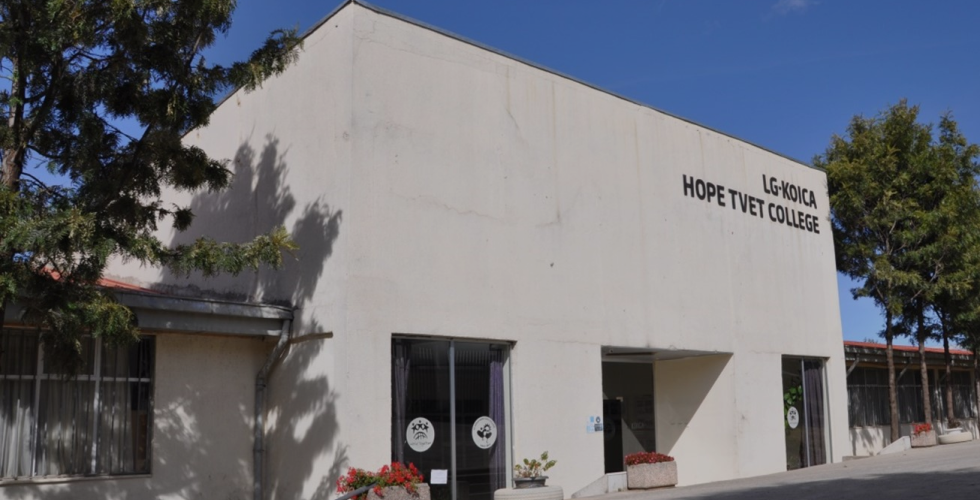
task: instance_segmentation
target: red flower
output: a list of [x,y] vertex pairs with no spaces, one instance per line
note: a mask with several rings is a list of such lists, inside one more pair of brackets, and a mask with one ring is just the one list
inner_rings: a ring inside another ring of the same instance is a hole
[[[423,476],[418,473],[418,469],[411,463],[408,467],[398,462],[393,462],[389,465],[382,466],[377,472],[370,472],[359,469],[349,468],[347,474],[337,480],[337,493],[346,493],[370,485],[374,485],[372,491],[379,496],[383,496],[383,488],[391,486],[401,486],[413,494],[416,492],[416,485],[424,481]],[[363,500],[367,495],[360,495],[359,500]]]
[[658,463],[674,461],[673,457],[663,454],[655,452],[638,452],[626,456],[624,460],[627,466],[628,465],[653,464]]
[[915,424],[913,428],[913,432],[916,436],[920,434],[928,432],[932,430],[932,425],[929,423],[922,423],[918,424]]

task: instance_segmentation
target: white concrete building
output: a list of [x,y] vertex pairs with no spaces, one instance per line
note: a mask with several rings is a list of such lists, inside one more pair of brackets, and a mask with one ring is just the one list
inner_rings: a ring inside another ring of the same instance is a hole
[[549,478],[569,495],[603,488],[606,474],[622,470],[623,454],[653,449],[676,457],[681,485],[750,476],[836,460],[849,453],[845,374],[825,174],[795,160],[371,6],[349,1],[308,33],[299,62],[252,93],[235,92],[219,107],[209,126],[186,137],[215,157],[233,159],[234,187],[219,195],[170,193],[168,199],[193,206],[197,217],[190,234],[163,234],[176,244],[201,234],[239,242],[281,224],[293,232],[301,249],[283,271],[208,280],[180,278],[125,262],[111,268],[113,277],[171,295],[230,300],[219,325],[198,326],[210,313],[151,305],[140,313],[159,321],[146,328],[156,339],[147,467],[134,474],[83,480],[34,473],[0,479],[0,498],[245,498],[253,493],[253,377],[271,353],[278,332],[270,325],[263,335],[210,336],[258,316],[281,324],[290,318],[264,303],[293,308],[287,350],[268,376],[263,445],[259,449],[265,499],[331,498],[336,478],[350,466],[374,469],[394,459],[414,462],[431,482],[446,471],[446,484],[433,484],[434,498],[488,500],[494,489],[508,484],[513,461],[547,451],[558,461]]

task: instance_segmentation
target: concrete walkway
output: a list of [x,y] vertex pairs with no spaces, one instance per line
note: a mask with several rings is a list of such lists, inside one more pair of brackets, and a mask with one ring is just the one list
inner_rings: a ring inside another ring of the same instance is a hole
[[[898,454],[859,459],[764,476],[684,487],[615,493],[591,498],[606,500],[661,500],[688,499],[711,500],[810,500],[943,499],[980,499],[980,440],[971,442],[915,449]],[[678,467],[697,467],[696,463],[678,463]]]

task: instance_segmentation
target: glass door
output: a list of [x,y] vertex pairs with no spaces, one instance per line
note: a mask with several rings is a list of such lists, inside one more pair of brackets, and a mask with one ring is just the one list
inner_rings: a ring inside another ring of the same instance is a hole
[[392,460],[415,464],[430,485],[433,500],[492,500],[494,490],[507,487],[508,475],[506,449],[505,367],[507,352],[507,345],[482,342],[459,342],[451,340],[393,339],[392,348]]
[[393,342],[392,363],[392,460],[406,464],[413,463],[424,476],[425,482],[430,484],[432,500],[452,500],[451,488],[448,479],[434,478],[434,471],[450,471],[452,462],[452,449],[450,437],[452,432],[452,413],[449,362],[449,342],[443,341],[411,340],[398,339]]
[[819,359],[791,358],[783,358],[782,363],[784,417],[787,469],[791,470],[826,463],[827,452],[825,426],[825,407],[823,361]]

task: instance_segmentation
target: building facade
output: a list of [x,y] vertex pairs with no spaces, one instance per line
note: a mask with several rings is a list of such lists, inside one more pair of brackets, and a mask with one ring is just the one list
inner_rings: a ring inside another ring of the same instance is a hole
[[[844,360],[825,174],[800,162],[360,2],[347,2],[307,34],[299,61],[252,93],[235,92],[218,108],[207,128],[191,132],[185,139],[215,157],[232,159],[233,188],[218,195],[167,193],[168,200],[191,206],[197,216],[191,234],[163,233],[163,240],[181,243],[202,234],[238,242],[284,224],[301,248],[283,271],[214,279],[183,279],[121,261],[110,269],[113,277],[167,294],[289,306],[293,317],[282,359],[270,370],[261,423],[263,446],[253,447],[252,378],[274,350],[274,336],[262,341],[161,330],[157,338],[149,470],[137,478],[109,476],[90,481],[29,478],[0,487],[0,498],[136,498],[149,491],[173,498],[248,496],[257,469],[265,499],[330,498],[337,478],[350,466],[373,469],[395,459],[417,464],[440,500],[490,499],[495,488],[507,486],[514,461],[546,451],[559,462],[548,476],[568,494],[588,493],[621,468],[624,453],[654,450],[677,457],[681,485],[744,477],[839,460],[850,452]],[[248,322],[248,312],[228,322]]]

